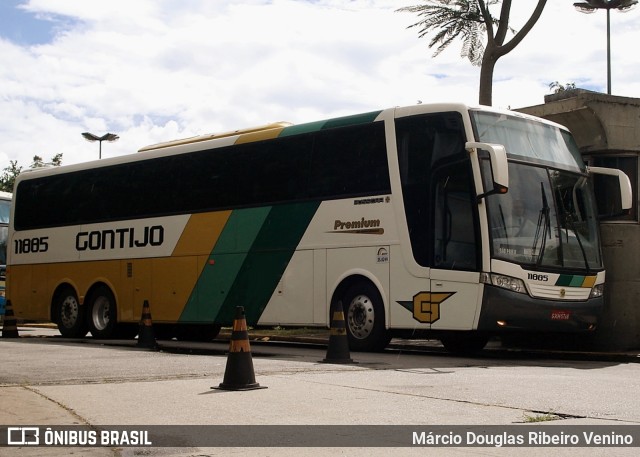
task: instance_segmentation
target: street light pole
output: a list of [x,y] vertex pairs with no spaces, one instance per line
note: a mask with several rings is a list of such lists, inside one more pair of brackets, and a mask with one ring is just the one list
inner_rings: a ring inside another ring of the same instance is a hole
[[610,8],[606,8],[607,30],[607,94],[611,95],[611,50],[610,27]]
[[611,66],[610,21],[610,10],[615,9],[621,12],[626,12],[635,7],[639,0],[588,0],[585,2],[574,3],[574,7],[580,12],[587,14],[593,13],[599,9],[606,9],[607,31],[607,93],[611,96]]
[[88,141],[92,142],[99,141],[99,159],[101,159],[101,145],[103,141],[113,142],[119,139],[118,135],[111,133],[107,133],[100,137],[88,132],[85,132],[81,135]]

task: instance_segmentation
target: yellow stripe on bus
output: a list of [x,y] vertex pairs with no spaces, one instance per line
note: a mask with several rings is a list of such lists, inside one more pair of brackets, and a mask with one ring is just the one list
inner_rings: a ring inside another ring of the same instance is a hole
[[284,127],[275,128],[256,132],[244,134],[239,137],[234,144],[241,144],[259,141],[277,138],[284,128]]
[[586,276],[583,282],[581,287],[586,288],[592,288],[595,284],[597,277],[598,276]]
[[191,215],[187,224],[171,256],[204,255],[209,255],[211,252],[231,214],[231,211],[219,211],[221,212],[203,213],[195,214]]

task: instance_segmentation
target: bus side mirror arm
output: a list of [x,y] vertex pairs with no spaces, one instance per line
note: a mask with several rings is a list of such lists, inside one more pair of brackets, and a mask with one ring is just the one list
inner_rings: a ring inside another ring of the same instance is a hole
[[487,196],[494,194],[503,194],[508,192],[509,182],[508,163],[506,150],[503,145],[486,143],[472,142],[467,142],[464,147],[471,153],[478,149],[486,150],[489,154],[491,170],[493,179],[493,188],[490,190],[477,196],[478,203]]
[[620,170],[613,168],[596,167],[588,166],[587,170],[589,174],[598,174],[617,177],[620,189],[621,209],[626,211],[632,209],[632,189],[630,180],[627,174]]

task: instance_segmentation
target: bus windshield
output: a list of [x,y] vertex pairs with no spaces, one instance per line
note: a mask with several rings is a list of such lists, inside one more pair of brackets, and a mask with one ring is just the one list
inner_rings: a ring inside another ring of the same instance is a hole
[[479,111],[471,111],[478,141],[504,145],[510,158],[520,159],[545,165],[567,168],[577,172],[585,172],[586,168],[577,145],[569,132],[551,125],[522,118],[495,113]]
[[[595,204],[587,177],[581,172],[584,166],[570,134],[554,126],[524,119],[478,113],[474,117],[480,141],[504,144],[509,155],[509,192],[505,194],[495,194],[487,198],[492,254],[496,258],[517,263],[535,269],[536,267],[590,271],[602,269]],[[491,174],[489,160],[481,160],[486,189],[491,187]],[[493,117],[494,125],[488,122],[489,117]],[[545,166],[554,161],[555,167]]]

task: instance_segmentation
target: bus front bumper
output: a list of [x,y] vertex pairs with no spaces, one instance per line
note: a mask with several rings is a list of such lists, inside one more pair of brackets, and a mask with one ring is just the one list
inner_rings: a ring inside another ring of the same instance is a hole
[[602,313],[604,305],[603,297],[594,298],[583,301],[570,301],[562,302],[533,298],[527,295],[492,286],[487,284],[484,290],[483,305],[478,324],[478,330],[495,332],[504,331],[512,331],[587,332],[595,330],[598,320]]

